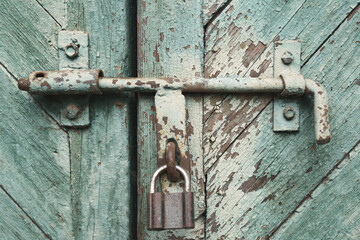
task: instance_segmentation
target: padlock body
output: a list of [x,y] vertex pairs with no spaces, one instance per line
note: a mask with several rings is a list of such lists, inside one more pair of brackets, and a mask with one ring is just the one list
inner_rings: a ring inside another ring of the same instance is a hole
[[174,229],[187,228],[194,228],[194,219],[193,196],[193,192],[173,193],[167,193],[157,192],[148,194],[148,229],[151,230]]

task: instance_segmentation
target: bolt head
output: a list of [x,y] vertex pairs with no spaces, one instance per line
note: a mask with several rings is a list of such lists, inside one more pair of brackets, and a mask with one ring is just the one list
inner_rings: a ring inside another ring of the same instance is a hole
[[287,51],[282,55],[281,59],[284,64],[287,65],[291,64],[293,62],[294,58],[291,52]]
[[80,110],[77,106],[73,105],[68,105],[66,109],[66,117],[71,120],[75,120],[78,116],[80,114]]
[[296,113],[295,109],[292,107],[285,107],[283,111],[283,115],[286,120],[291,120],[295,117]]
[[66,46],[65,47],[65,54],[68,58],[73,59],[77,57],[78,57],[79,50],[79,46],[73,43],[71,43]]

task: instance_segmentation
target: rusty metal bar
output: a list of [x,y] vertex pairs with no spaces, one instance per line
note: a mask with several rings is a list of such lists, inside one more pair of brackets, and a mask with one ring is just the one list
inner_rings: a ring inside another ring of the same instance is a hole
[[161,89],[181,90],[185,92],[237,92],[241,93],[245,92],[250,93],[259,92],[280,93],[284,90],[284,86],[282,78],[241,78],[237,77],[217,78],[199,78],[187,79],[165,78],[114,78],[102,77],[102,70],[63,70],[61,71],[32,72],[29,77],[20,79],[18,84],[20,89],[26,91],[33,93],[46,95],[89,94],[100,94],[103,92],[121,92],[125,91],[148,92],[156,92]]
[[331,137],[329,119],[328,113],[329,109],[328,102],[328,95],[326,89],[320,84],[312,80],[306,79],[305,78],[306,92],[314,96],[314,113],[315,137],[318,144],[325,144],[331,141]]
[[[152,92],[156,93],[161,90],[179,90],[182,92],[221,92],[244,93],[257,93],[262,92],[296,96],[308,93],[314,96],[315,132],[316,139],[319,144],[324,144],[329,142],[331,137],[329,128],[328,113],[328,100],[325,88],[321,85],[311,80],[305,79],[301,74],[295,74],[287,75],[282,73],[280,77],[270,78],[241,78],[237,77],[217,78],[198,78],[188,79],[166,78],[113,78],[103,77],[102,70],[63,70],[61,71],[39,72],[34,72],[30,74],[29,78],[23,78],[19,80],[18,85],[20,89],[28,92],[46,95],[87,94],[100,94],[104,92],[122,92],[126,91],[147,92]],[[299,83],[294,84],[290,84],[292,78],[296,78]]]

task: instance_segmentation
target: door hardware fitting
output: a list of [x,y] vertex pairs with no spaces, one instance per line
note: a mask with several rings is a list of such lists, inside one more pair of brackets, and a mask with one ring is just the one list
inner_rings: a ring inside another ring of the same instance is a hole
[[[329,142],[331,137],[330,133],[328,115],[328,98],[326,90],[322,85],[312,80],[306,79],[300,74],[292,73],[281,73],[280,77],[266,78],[242,78],[236,77],[214,78],[195,78],[189,79],[167,78],[116,78],[103,77],[103,72],[100,70],[63,70],[59,71],[35,72],[30,73],[29,77],[20,79],[18,83],[19,89],[32,93],[46,95],[98,94],[109,92],[113,93],[128,92],[155,92],[159,98],[169,93],[172,97],[179,96],[182,98],[182,92],[212,92],[217,93],[221,92],[244,93],[273,93],[283,97],[298,96],[306,94],[312,95],[314,99],[315,136],[318,144],[324,144]],[[174,105],[167,103],[170,109],[174,109],[174,113],[180,114],[184,113],[182,106]],[[287,115],[281,110],[281,116]],[[162,104],[159,99],[158,104]],[[169,118],[173,116],[165,115]],[[173,138],[171,136],[166,139]]]
[[[78,48],[74,47],[74,52],[62,53],[62,57],[70,61],[70,67],[64,67],[59,71],[43,71],[33,72],[26,78],[19,79],[18,84],[19,89],[35,94],[50,95],[76,95],[76,99],[69,102],[62,109],[68,122],[61,125],[72,127],[87,126],[89,123],[88,108],[89,95],[93,94],[131,92],[146,92],[155,93],[156,122],[157,132],[157,155],[158,169],[154,174],[151,184],[151,191],[148,197],[148,228],[154,230],[173,228],[193,228],[193,202],[183,202],[188,195],[193,199],[190,189],[191,169],[191,155],[188,150],[187,135],[187,118],[184,92],[215,93],[225,92],[230,93],[271,93],[276,94],[274,101],[274,131],[299,131],[299,106],[297,98],[307,94],[313,96],[313,102],[315,137],[318,144],[327,144],[331,138],[328,114],[328,96],[324,87],[312,80],[306,79],[300,72],[300,42],[296,41],[275,42],[274,69],[274,76],[269,78],[262,77],[256,78],[227,77],[221,78],[132,78],[104,77],[102,70],[80,69],[71,65],[76,59],[81,59],[83,45],[75,40]],[[158,174],[167,171],[170,181],[178,181],[178,175],[176,171],[180,172],[184,179],[187,187],[185,193],[178,193],[174,195],[162,193],[155,193],[155,185]],[[77,121],[79,114],[83,114],[78,106],[82,98],[83,100],[82,106],[86,109],[84,121]],[[64,45],[64,52],[73,45]],[[159,216],[162,222],[155,221]],[[176,215],[168,218],[172,214]]]

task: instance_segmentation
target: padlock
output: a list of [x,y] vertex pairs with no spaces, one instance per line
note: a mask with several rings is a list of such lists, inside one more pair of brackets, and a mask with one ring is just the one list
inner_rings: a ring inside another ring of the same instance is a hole
[[155,188],[157,179],[159,175],[167,169],[167,165],[165,165],[156,170],[151,179],[150,192],[147,197],[148,197],[148,229],[151,230],[176,229],[187,228],[194,228],[194,213],[193,194],[190,190],[190,178],[187,172],[181,166],[176,166],[176,170],[183,176],[185,183],[185,191],[177,193],[171,193],[155,192]]

